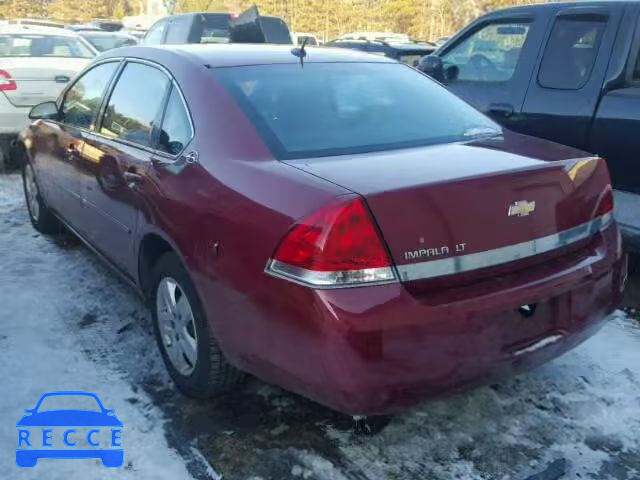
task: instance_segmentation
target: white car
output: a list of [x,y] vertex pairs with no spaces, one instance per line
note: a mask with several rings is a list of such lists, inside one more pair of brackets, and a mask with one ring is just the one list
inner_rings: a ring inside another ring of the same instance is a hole
[[11,139],[29,124],[28,113],[32,107],[45,101],[56,100],[59,94],[73,77],[99,53],[92,45],[75,33],[64,29],[26,25],[10,25],[0,25],[0,170],[3,163],[2,159],[7,153]]

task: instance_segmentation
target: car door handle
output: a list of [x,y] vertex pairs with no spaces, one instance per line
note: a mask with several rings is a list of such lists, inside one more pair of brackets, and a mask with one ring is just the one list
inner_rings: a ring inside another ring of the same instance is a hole
[[125,172],[124,173],[124,178],[129,188],[134,188],[142,183],[143,179],[142,175],[131,171],[127,171]]
[[497,103],[489,105],[488,110],[489,113],[494,115],[503,117],[507,118],[514,114],[514,109],[513,105],[506,103]]
[[66,148],[66,156],[67,160],[71,161],[76,159],[79,155],[79,151],[77,145],[73,143],[70,143]]

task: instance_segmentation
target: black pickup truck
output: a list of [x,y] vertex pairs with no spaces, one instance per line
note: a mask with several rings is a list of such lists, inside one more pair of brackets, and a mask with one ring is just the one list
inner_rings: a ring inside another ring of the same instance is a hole
[[419,68],[443,83],[451,90],[510,129],[551,140],[597,154],[607,159],[616,193],[616,213],[629,247],[640,253],[640,2],[622,1],[594,2],[580,2],[541,4],[499,10],[477,19],[450,39],[433,54],[422,59]]

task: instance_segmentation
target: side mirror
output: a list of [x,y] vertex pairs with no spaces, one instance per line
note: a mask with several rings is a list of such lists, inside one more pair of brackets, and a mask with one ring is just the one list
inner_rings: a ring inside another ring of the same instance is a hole
[[25,409],[24,412],[28,414],[32,414],[34,411],[34,409]]
[[48,101],[37,105],[33,107],[29,113],[29,118],[33,120],[42,119],[58,119],[58,108],[56,103],[52,101]]
[[442,83],[445,79],[444,68],[442,60],[439,56],[435,55],[428,55],[421,58],[418,67],[419,70],[428,75],[434,79]]

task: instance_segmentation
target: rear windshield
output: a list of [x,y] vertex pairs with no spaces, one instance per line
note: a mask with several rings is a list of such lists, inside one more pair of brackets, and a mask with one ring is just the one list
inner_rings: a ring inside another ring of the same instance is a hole
[[229,28],[229,15],[223,14],[225,15],[204,15],[203,29],[200,42],[203,43],[229,43],[229,37],[230,33]]
[[0,35],[0,57],[56,57],[79,58],[93,58],[95,55],[93,51],[77,38],[62,36],[27,34],[13,34],[11,35]]
[[86,40],[90,42],[98,51],[102,52],[111,49],[129,45],[135,45],[137,42],[133,39],[128,38],[124,37],[113,36],[95,35],[86,34],[82,36],[84,36]]
[[479,112],[424,75],[409,67],[398,63],[307,63],[302,67],[298,64],[264,65],[213,69],[214,74],[236,100],[263,138],[276,158],[283,159],[352,154],[462,141],[483,136],[500,135],[500,127]]

